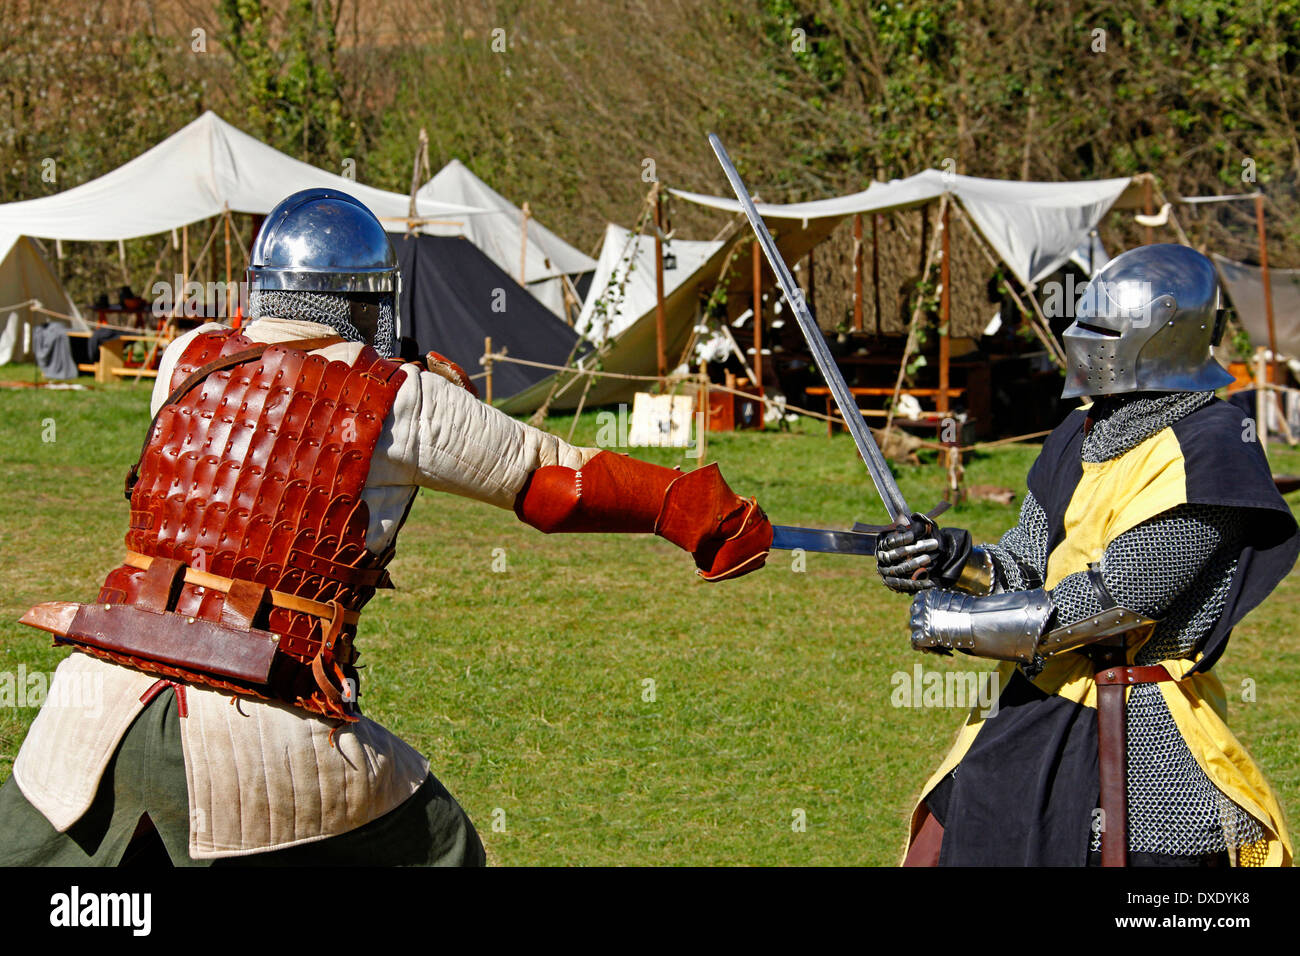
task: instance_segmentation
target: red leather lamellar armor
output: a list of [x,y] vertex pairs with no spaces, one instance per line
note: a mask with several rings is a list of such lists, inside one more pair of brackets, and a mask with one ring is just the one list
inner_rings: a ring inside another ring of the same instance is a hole
[[[364,546],[370,515],[361,498],[376,442],[404,376],[399,363],[382,359],[367,345],[352,366],[273,344],[258,358],[209,375],[174,404],[162,410],[142,457],[138,479],[132,492],[127,549],[153,559],[174,559],[192,570],[235,580],[228,593],[186,581],[167,605],[180,615],[271,631],[280,638],[268,694],[315,713],[355,721],[355,614],[387,580],[386,566],[394,550],[376,556]],[[169,386],[173,389],[208,362],[255,345],[232,330],[199,334],[178,360]],[[109,573],[99,594],[100,604],[136,604],[140,599],[146,571],[127,563]],[[266,592],[245,582],[333,607],[335,640],[326,642],[332,623],[321,616],[273,605]],[[247,686],[132,658],[123,662],[153,672],[247,694]],[[255,608],[238,602],[251,591],[258,595]]]

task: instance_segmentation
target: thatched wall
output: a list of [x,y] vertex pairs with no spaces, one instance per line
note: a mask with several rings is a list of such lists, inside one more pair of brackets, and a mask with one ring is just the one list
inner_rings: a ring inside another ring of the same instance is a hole
[[[863,332],[900,337],[906,333],[925,259],[925,245],[933,240],[939,217],[940,204],[935,202],[915,210],[877,215],[876,242],[877,274],[873,283],[871,216],[863,216],[862,262],[863,274]],[[954,337],[979,337],[997,308],[996,299],[990,299],[994,269],[965,225],[959,208],[953,207],[950,216],[952,266],[951,333]],[[845,219],[815,251],[815,301],[819,324],[826,330],[853,327],[853,219]],[[807,289],[807,258],[800,263],[799,282]],[[931,290],[938,290],[939,273],[937,259],[931,277]]]

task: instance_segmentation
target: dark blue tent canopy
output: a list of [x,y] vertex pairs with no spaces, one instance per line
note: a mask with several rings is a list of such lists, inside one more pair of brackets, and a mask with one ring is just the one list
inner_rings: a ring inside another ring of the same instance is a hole
[[[392,238],[402,274],[401,307],[402,336],[413,338],[421,354],[434,349],[462,366],[470,376],[480,374],[485,337],[491,337],[494,353],[504,348],[510,357],[558,365],[568,362],[578,335],[470,242],[464,238],[410,235]],[[493,366],[493,390],[495,398],[504,398],[521,391],[551,374],[550,370],[504,362]]]

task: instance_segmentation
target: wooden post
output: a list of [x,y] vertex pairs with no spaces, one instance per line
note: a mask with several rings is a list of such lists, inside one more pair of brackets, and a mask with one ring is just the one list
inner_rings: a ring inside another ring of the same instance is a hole
[[[1144,183],[1144,212],[1146,216],[1150,216],[1154,215],[1153,202],[1153,187],[1150,175],[1148,173]],[[1145,244],[1152,244],[1154,241],[1153,227],[1147,226],[1145,229]]]
[[854,251],[853,260],[853,330],[859,332],[863,331],[862,274],[862,219],[861,214],[855,214],[853,222]]
[[1256,425],[1256,436],[1266,457],[1268,452],[1268,434],[1266,397],[1267,363],[1262,349],[1257,349],[1253,362],[1255,379],[1256,395],[1255,409]]
[[752,247],[752,290],[754,358],[753,366],[756,380],[754,384],[758,387],[760,396],[762,394],[763,374],[762,345],[761,255],[759,242],[755,240]]
[[873,284],[873,305],[875,318],[876,334],[882,334],[883,326],[880,303],[878,240],[878,230],[880,219],[879,214],[872,213],[872,262]]
[[698,403],[696,420],[697,436],[697,467],[702,466],[706,460],[710,397],[710,381],[707,369],[707,363],[701,362],[699,367],[700,377],[700,385],[698,393]]
[[1263,199],[1262,192],[1257,192],[1255,196],[1255,206],[1257,225],[1260,265],[1269,340],[1270,361],[1268,381],[1273,382],[1276,378],[1277,352],[1275,332],[1273,302],[1267,252]]
[[491,357],[492,353],[492,341],[491,337],[485,337],[484,356],[481,362],[485,370],[485,402],[490,406],[493,402],[493,384],[492,369],[493,361]]
[[662,199],[657,182],[653,188],[655,243],[656,320],[656,347],[658,376],[662,379],[666,376],[666,325],[664,301],[664,275],[662,237]]
[[[228,207],[223,213],[224,249],[225,279],[226,285],[227,319],[231,314],[230,303],[232,276],[232,267],[230,233],[230,215]],[[239,297],[236,293],[236,302]]]
[[940,279],[941,283],[939,353],[939,393],[937,405],[938,413],[943,414],[949,411],[950,341],[950,260],[949,205],[944,203],[941,220],[941,262]]
[[521,241],[520,264],[519,284],[524,287],[526,283],[527,239],[528,222],[531,215],[531,210],[528,201],[525,201],[522,207],[521,228]]
[[807,256],[808,266],[808,297],[807,301],[810,310],[816,315],[815,276],[815,262],[814,253],[815,249],[810,249]]

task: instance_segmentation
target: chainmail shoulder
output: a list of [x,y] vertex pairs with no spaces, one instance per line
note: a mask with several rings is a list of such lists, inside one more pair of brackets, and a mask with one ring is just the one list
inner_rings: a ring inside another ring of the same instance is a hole
[[1103,462],[1119,456],[1213,400],[1213,391],[1200,392],[1138,393],[1098,397],[1089,415],[1092,424],[1082,443],[1082,460],[1086,462]]

